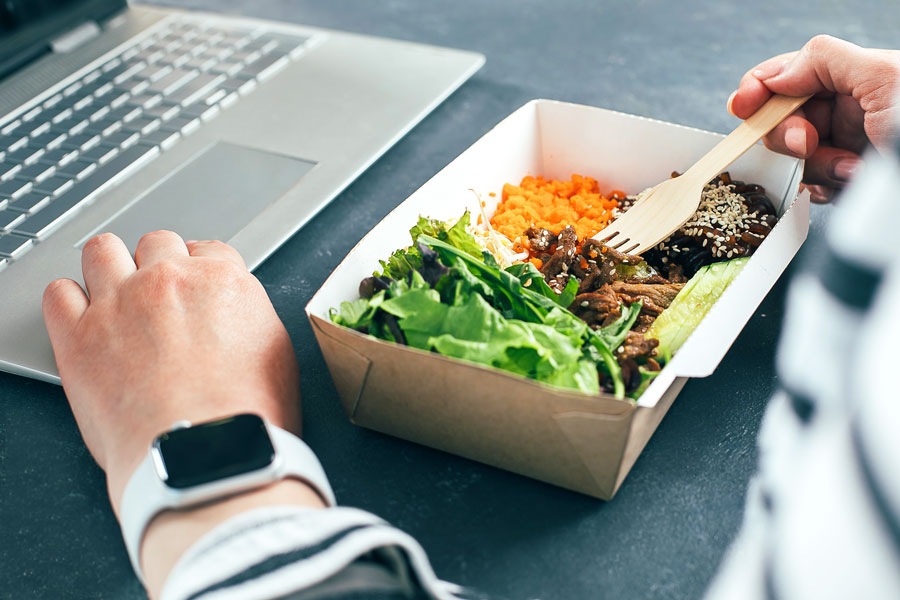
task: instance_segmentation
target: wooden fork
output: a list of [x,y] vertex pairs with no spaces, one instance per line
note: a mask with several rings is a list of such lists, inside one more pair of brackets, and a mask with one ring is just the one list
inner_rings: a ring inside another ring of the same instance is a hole
[[755,112],[684,173],[655,186],[626,212],[592,237],[596,240],[603,241],[607,246],[629,254],[639,254],[653,247],[665,239],[690,219],[699,206],[704,186],[714,178],[810,98],[774,95]]

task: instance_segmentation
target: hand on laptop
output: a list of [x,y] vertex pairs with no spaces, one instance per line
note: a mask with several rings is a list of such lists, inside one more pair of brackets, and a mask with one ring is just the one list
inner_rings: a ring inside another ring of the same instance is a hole
[[817,94],[792,116],[784,121],[764,139],[766,146],[776,151],[806,159],[804,181],[811,189],[813,201],[825,202],[852,177],[860,165],[860,154],[870,142],[880,149],[889,144],[898,122],[897,95],[900,90],[900,51],[862,48],[844,40],[823,35],[812,38],[801,50],[768,59],[745,74],[728,102],[729,111],[737,117],[747,118],[774,93],[797,96],[809,94]]
[[[143,236],[133,258],[121,239],[109,233],[92,238],[84,246],[82,259],[83,273],[89,296],[71,279],[54,280],[44,293],[43,311],[64,388],[86,444],[99,465],[106,471],[111,501],[117,512],[124,486],[156,436],[178,420],[203,421],[239,412],[256,412],[282,428],[299,430],[299,389],[298,370],[292,344],[261,284],[249,273],[237,251],[222,242],[185,242],[174,232],[160,231]],[[155,569],[147,565],[148,581]],[[313,503],[322,504],[311,490]],[[190,541],[183,528],[178,534]],[[166,558],[173,563],[179,553]],[[149,529],[144,544],[152,537]]]

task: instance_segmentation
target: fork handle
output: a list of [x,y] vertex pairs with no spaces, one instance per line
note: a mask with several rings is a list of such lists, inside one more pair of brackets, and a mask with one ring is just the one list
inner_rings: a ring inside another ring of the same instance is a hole
[[758,109],[681,176],[691,179],[702,179],[701,186],[709,182],[749,149],[760,139],[806,102],[812,96],[794,97],[775,94]]

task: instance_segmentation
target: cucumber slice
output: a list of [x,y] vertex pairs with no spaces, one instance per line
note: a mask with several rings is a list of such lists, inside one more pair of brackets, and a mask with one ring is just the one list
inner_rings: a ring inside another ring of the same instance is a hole
[[645,337],[659,339],[658,354],[663,362],[667,362],[686,340],[724,291],[746,264],[748,257],[725,262],[715,263],[702,268],[689,281],[670,304],[653,323],[646,333]]

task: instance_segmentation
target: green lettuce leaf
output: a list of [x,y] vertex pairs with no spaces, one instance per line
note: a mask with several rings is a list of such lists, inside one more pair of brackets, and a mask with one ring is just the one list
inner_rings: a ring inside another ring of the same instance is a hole
[[552,300],[562,307],[566,308],[572,304],[577,293],[578,287],[578,282],[574,277],[570,277],[565,288],[561,294],[557,294],[546,282],[540,271],[531,262],[525,262],[512,265],[505,270],[519,279],[523,286],[532,290]]
[[383,289],[369,299],[361,298],[352,302],[346,301],[342,302],[339,312],[331,308],[330,315],[331,319],[334,323],[354,329],[362,329],[366,328],[370,325],[378,307],[382,304],[385,298],[385,293]]
[[473,236],[466,231],[470,221],[470,215],[467,210],[451,227],[446,222],[420,216],[417,223],[409,230],[413,244],[406,248],[396,250],[386,261],[380,260],[382,273],[375,272],[374,276],[383,276],[398,280],[406,277],[410,271],[416,271],[422,269],[423,261],[421,254],[416,245],[420,237],[424,236],[438,239],[477,259],[482,260],[482,249]]

